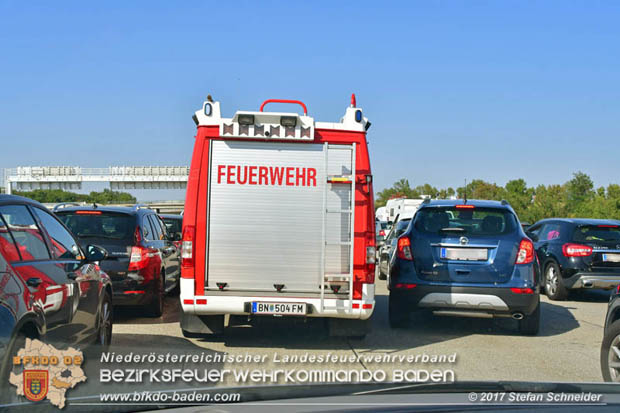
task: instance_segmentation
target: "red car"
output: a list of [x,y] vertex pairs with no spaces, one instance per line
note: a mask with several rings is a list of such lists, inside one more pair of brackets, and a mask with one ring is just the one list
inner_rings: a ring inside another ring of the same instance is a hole
[[104,348],[110,344],[112,336],[112,287],[109,277],[100,269],[98,262],[106,258],[108,252],[96,245],[88,245],[83,251],[71,232],[51,213],[41,204],[22,197],[0,194],[0,379],[6,384],[10,372],[12,357],[23,347],[26,338],[36,338],[60,348],[96,343]]

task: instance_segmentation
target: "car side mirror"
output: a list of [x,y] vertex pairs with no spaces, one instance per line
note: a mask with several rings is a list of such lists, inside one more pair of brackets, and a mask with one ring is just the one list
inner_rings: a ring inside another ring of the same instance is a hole
[[528,232],[526,232],[526,234],[532,241],[537,242],[538,240],[538,236],[536,234]]
[[88,245],[86,248],[86,262],[96,262],[105,260],[109,255],[107,250],[99,246],[95,245]]

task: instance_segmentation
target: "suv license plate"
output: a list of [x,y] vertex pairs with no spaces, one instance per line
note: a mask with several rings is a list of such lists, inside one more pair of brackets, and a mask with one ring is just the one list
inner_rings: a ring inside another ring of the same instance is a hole
[[620,254],[602,254],[603,260],[603,261],[608,262],[620,262]]
[[451,248],[441,247],[441,258],[447,260],[479,261],[486,261],[488,257],[488,250],[484,248]]
[[267,302],[252,302],[251,313],[254,314],[287,315],[306,315],[306,308],[307,308],[305,303],[289,303]]

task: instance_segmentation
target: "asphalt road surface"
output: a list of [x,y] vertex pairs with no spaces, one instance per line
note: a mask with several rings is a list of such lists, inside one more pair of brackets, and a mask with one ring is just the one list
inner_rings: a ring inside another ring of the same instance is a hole
[[[139,310],[119,309],[116,313],[111,351],[123,353],[137,349],[160,352],[203,352],[263,356],[259,363],[222,363],[218,368],[302,369],[317,368],[331,368],[383,370],[391,374],[394,370],[415,369],[432,369],[453,370],[456,380],[492,380],[602,382],[599,364],[599,354],[609,293],[597,291],[576,292],[568,301],[552,302],[542,295],[541,330],[537,337],[520,336],[516,328],[516,321],[509,319],[486,319],[427,315],[413,316],[408,328],[392,330],[387,322],[387,289],[384,281],[377,281],[377,304],[372,319],[372,331],[362,340],[327,337],[323,324],[319,319],[296,323],[285,319],[272,319],[258,326],[228,328],[224,335],[207,339],[184,339],[179,326],[180,309],[177,297],[167,297],[164,316],[156,319],[141,316]],[[333,363],[280,362],[288,356],[302,356],[306,354],[340,356],[350,356],[360,361],[341,361]],[[421,356],[425,355],[456,355],[456,362],[434,363],[423,363]],[[367,356],[395,356],[394,361],[368,362]],[[419,356],[417,363],[402,362],[397,358],[404,355]],[[233,386],[241,384],[229,379],[221,385]]]

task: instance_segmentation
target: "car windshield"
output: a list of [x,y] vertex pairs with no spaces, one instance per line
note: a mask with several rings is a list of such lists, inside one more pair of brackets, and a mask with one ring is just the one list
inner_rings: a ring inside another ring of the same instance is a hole
[[61,221],[79,238],[101,238],[117,240],[128,240],[132,238],[134,234],[136,226],[134,216],[128,214],[97,211],[88,211],[88,214],[81,211],[61,213],[58,215]]
[[573,237],[573,241],[578,242],[593,242],[597,241],[620,242],[620,226],[612,225],[581,225],[576,228]]
[[513,232],[517,226],[517,220],[513,213],[506,209],[501,208],[480,208],[473,206],[465,208],[459,206],[453,207],[439,207],[423,208],[416,215],[415,224],[416,230],[426,233],[437,234],[451,232],[473,236],[489,236],[507,234]]

